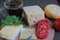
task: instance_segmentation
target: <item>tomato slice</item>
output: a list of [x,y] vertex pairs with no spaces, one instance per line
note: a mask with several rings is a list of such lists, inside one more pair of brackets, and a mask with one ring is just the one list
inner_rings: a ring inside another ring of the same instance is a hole
[[36,34],[37,38],[42,39],[47,38],[49,33],[50,25],[50,21],[46,19],[42,19],[44,20],[39,20],[37,23],[36,30]]

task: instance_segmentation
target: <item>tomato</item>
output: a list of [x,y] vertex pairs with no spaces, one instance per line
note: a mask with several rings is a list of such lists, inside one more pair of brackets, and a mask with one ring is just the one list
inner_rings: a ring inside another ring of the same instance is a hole
[[53,24],[53,27],[58,31],[60,31],[60,18],[59,18],[55,20]]
[[50,25],[50,21],[46,19],[41,19],[43,20],[39,20],[37,23],[36,28],[36,34],[37,38],[42,39],[47,38],[49,33]]

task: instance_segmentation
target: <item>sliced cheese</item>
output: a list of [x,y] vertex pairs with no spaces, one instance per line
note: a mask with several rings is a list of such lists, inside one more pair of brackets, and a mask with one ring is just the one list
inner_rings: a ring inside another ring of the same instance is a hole
[[2,29],[0,32],[0,36],[3,38],[10,40],[15,40],[18,35],[23,27],[23,25],[18,25],[20,26],[6,26],[3,28]]
[[44,13],[42,9],[38,6],[37,5],[35,6],[31,6],[23,7],[24,12],[25,12],[27,20],[29,25],[33,25],[36,24],[37,21],[43,19],[44,19]]
[[47,17],[55,19],[60,18],[60,6],[54,4],[51,4],[47,5],[44,9],[45,13]]
[[31,40],[33,39],[37,39],[37,38],[35,34],[35,29],[33,28],[25,28],[26,30],[20,33],[20,38],[21,40],[23,39],[27,40],[31,35]]

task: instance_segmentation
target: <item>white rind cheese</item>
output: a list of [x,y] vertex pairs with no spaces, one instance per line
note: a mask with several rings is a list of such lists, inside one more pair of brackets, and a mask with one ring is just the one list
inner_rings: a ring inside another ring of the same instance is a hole
[[44,9],[44,11],[47,17],[55,19],[60,18],[60,6],[54,4],[51,4],[47,5]]
[[31,6],[23,7],[24,12],[25,10],[26,17],[28,21],[29,26],[30,25],[34,25],[38,20],[44,19],[44,12],[40,7],[36,5],[37,6]]

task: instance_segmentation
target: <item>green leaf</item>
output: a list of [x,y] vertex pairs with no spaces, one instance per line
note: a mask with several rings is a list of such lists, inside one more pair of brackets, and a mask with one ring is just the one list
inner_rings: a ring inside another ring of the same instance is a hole
[[23,24],[22,20],[18,17],[14,16],[8,16],[7,19],[3,20],[2,21],[2,25],[0,26],[11,25],[19,25]]

